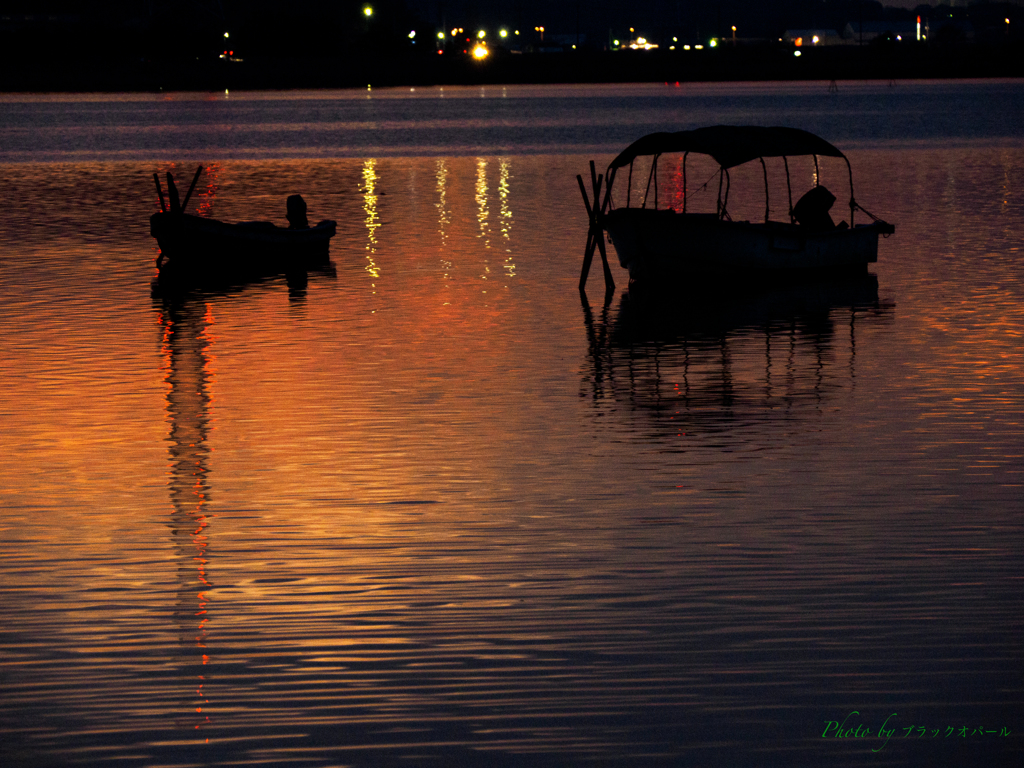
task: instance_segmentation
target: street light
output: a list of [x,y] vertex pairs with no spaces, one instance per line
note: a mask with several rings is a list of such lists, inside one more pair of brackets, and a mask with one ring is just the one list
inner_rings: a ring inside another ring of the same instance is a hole
[[371,6],[368,5],[363,7],[363,14],[368,18],[372,17],[374,12]]

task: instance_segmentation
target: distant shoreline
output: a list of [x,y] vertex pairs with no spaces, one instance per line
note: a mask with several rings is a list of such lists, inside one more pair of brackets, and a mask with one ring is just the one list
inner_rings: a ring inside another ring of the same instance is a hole
[[246,90],[290,90],[449,85],[573,84],[644,82],[814,81],[998,78],[1024,77],[1024,49],[1021,45],[928,47],[841,46],[801,50],[798,58],[790,46],[756,45],[706,51],[574,51],[561,53],[497,54],[487,61],[476,62],[465,56],[362,60],[321,57],[296,59],[272,58],[205,62],[173,60],[130,62],[111,61],[79,66],[74,62],[54,60],[34,62],[34,67],[5,67],[0,76],[0,92],[136,92]]

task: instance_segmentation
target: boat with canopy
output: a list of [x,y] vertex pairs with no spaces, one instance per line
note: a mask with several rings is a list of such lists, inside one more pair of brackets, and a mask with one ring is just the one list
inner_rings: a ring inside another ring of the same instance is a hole
[[[806,272],[862,272],[877,259],[879,237],[894,234],[894,226],[870,214],[855,201],[852,168],[846,156],[829,142],[807,131],[786,127],[726,126],[719,125],[686,131],[653,133],[636,140],[613,159],[604,175],[597,175],[591,162],[593,206],[580,175],[578,179],[591,223],[581,285],[583,289],[595,246],[601,250],[607,283],[613,286],[604,246],[605,233],[615,249],[621,266],[628,270],[631,281],[654,281],[668,277],[715,275],[735,279]],[[764,177],[764,217],[761,221],[734,220],[729,209],[732,168],[759,161]],[[714,211],[694,211],[689,199],[699,190],[707,190],[715,177],[701,184],[688,185],[687,162],[691,154],[708,155],[717,165],[717,194]],[[820,157],[844,160],[849,187],[849,221],[834,222],[829,212],[837,197],[821,183]],[[766,158],[781,158],[784,166],[789,220],[771,220],[771,189]],[[812,157],[814,164],[814,185],[794,204],[789,158]],[[659,165],[665,155],[681,156],[668,182],[659,182]],[[639,158],[651,158],[644,187],[634,184],[634,168]],[[659,189],[668,186],[674,205],[660,205]],[[863,223],[854,222],[858,210],[868,219]],[[626,176],[623,202],[620,175]]]

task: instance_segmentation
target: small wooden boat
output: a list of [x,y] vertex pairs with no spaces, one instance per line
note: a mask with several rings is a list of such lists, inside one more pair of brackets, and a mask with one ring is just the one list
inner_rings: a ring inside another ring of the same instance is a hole
[[[688,131],[648,134],[630,145],[609,164],[606,174],[598,177],[591,162],[594,204],[590,203],[582,178],[578,177],[591,225],[580,288],[584,286],[595,246],[601,249],[607,284],[614,286],[603,245],[605,232],[633,282],[713,275],[735,280],[790,275],[797,272],[864,271],[869,263],[877,261],[878,237],[893,234],[895,227],[865,211],[854,199],[852,169],[844,154],[828,142],[808,132],[788,127],[714,126]],[[760,160],[765,180],[765,215],[763,221],[734,221],[728,211],[730,168]],[[689,211],[685,161],[690,153],[709,155],[718,165],[718,196],[714,212]],[[833,222],[828,212],[837,198],[820,184],[818,156],[840,158],[846,162],[850,186],[849,221]],[[770,221],[768,170],[763,159],[783,157],[789,201],[789,221]],[[672,179],[674,197],[683,201],[680,210],[658,206],[658,162],[664,154],[682,155],[681,169]],[[816,185],[794,205],[787,157],[814,156]],[[633,166],[638,157],[653,157],[641,205],[633,205]],[[625,206],[616,207],[612,192],[618,170],[628,168]],[[872,221],[855,225],[854,216],[859,209]],[[600,186],[605,179],[607,183],[603,199]]]
[[294,274],[325,265],[329,262],[329,242],[336,232],[336,223],[327,219],[310,228],[306,219],[306,206],[300,195],[288,197],[288,216],[291,226],[286,229],[264,221],[228,223],[183,213],[202,169],[201,165],[182,204],[178,202],[178,196],[171,173],[167,174],[169,206],[165,202],[158,175],[154,174],[160,199],[161,210],[150,217],[150,229],[160,248],[157,264],[161,279],[240,279],[277,274]]

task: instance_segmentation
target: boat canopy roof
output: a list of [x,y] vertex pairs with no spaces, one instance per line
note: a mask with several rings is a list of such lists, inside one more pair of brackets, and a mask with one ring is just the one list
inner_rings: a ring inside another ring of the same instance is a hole
[[628,165],[640,156],[694,152],[709,155],[724,168],[728,169],[759,158],[768,157],[816,155],[846,158],[842,152],[828,142],[813,134],[800,129],[785,127],[733,126],[719,125],[700,128],[688,131],[651,133],[635,141],[618,155],[609,166],[610,170]]

